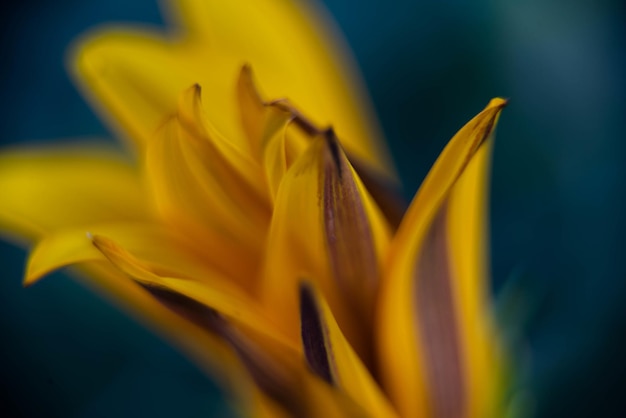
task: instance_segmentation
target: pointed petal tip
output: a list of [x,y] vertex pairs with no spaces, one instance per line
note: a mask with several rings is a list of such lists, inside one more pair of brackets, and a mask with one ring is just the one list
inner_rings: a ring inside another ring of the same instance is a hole
[[325,328],[315,292],[312,284],[303,280],[299,284],[300,315],[301,327],[301,339],[307,364],[316,375],[331,385],[336,384],[330,359],[332,355],[329,351],[327,339],[327,331]]
[[311,295],[313,291],[311,283],[307,280],[305,279],[301,279],[299,283],[299,292],[298,290],[299,300],[301,301],[305,298],[309,297],[309,295]]
[[508,105],[510,99],[506,98],[496,97],[491,99],[487,106],[487,108],[497,108],[501,110],[502,109]]
[[42,268],[41,263],[36,263],[40,265],[36,265],[33,262],[33,255],[36,251],[36,249],[30,253],[22,282],[22,287],[27,288],[33,285],[38,282],[44,277],[52,271],[48,268]]
[[24,275],[24,277],[22,281],[22,285],[25,289],[26,288],[30,287],[41,279],[41,277],[36,275],[33,275],[28,272]]
[[102,254],[106,256],[111,253],[119,253],[120,248],[115,242],[103,236],[99,235],[91,235],[90,239],[92,243]]
[[342,151],[337,137],[332,126],[323,131],[323,135],[327,148],[330,153],[334,163],[338,171],[341,177],[342,172],[341,155]]
[[199,101],[201,99],[202,89],[201,85],[199,83],[195,83],[191,85],[188,88],[183,91],[181,99],[182,101],[187,96],[191,96],[194,100],[198,100]]
[[47,275],[53,271],[49,269],[36,268],[29,262],[25,270],[24,277],[22,281],[22,287],[27,288],[38,282],[42,279]]
[[241,74],[246,76],[247,77],[251,77],[253,73],[252,66],[249,62],[244,62],[241,68]]

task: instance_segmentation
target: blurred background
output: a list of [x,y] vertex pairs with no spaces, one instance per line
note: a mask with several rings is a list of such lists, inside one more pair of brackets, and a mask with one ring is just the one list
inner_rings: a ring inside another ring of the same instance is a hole
[[[413,194],[447,140],[495,95],[511,98],[499,124],[493,172],[491,211],[492,265],[495,295],[511,294],[526,301],[518,326],[525,341],[515,360],[526,369],[517,382],[532,393],[535,417],[620,416],[626,389],[624,353],[626,346],[626,266],[623,255],[626,239],[625,135],[626,131],[626,7],[622,1],[543,0],[399,1],[326,0],[325,5],[343,31],[359,62],[409,197]],[[41,417],[231,416],[214,385],[173,349],[99,298],[59,273],[26,290],[20,287],[25,251],[0,241],[0,412],[4,416]],[[63,62],[66,47],[80,33],[102,22],[163,22],[155,0],[63,1],[26,0],[3,5],[0,42],[0,142],[2,146],[66,138],[111,137],[110,133],[92,113],[68,79]]]

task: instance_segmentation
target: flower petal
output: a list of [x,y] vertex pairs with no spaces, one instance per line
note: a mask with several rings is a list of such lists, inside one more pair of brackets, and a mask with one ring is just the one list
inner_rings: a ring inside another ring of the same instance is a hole
[[341,327],[364,361],[368,361],[369,334],[367,318],[371,318],[381,265],[389,239],[389,227],[347,160],[333,132],[329,130],[314,139],[306,152],[292,165],[279,188],[267,245],[262,294],[268,308],[274,312],[276,320],[289,335],[297,336],[299,327],[297,320],[297,298],[299,282],[302,277],[314,277],[337,317]]
[[4,197],[0,206],[0,230],[31,239],[43,236],[47,233],[70,226],[83,225],[98,222],[150,219],[154,216],[144,207],[146,192],[135,169],[119,156],[103,147],[83,145],[59,147],[53,150],[44,148],[4,150],[0,156],[0,189]]
[[309,135],[297,128],[298,122],[303,120],[299,112],[284,99],[280,99],[269,102],[263,100],[255,84],[251,67],[247,65],[242,68],[238,84],[238,94],[242,123],[250,142],[250,146],[256,159],[263,164],[271,197],[275,200],[280,184],[285,174],[293,162],[307,149],[310,142]]
[[199,100],[200,91],[196,86],[183,93],[178,115],[167,120],[147,148],[146,163],[146,172],[159,212],[170,225],[189,236],[208,261],[226,275],[243,284],[249,284],[255,278],[271,215],[269,197],[261,168],[251,160],[241,155],[210,128],[202,116]]
[[206,263],[190,242],[183,236],[158,224],[143,222],[120,222],[116,223],[95,223],[90,225],[68,228],[48,234],[38,242],[29,255],[24,284],[31,285],[45,275],[52,271],[68,265],[93,261],[106,260],[92,244],[91,238],[94,234],[110,236],[150,266],[151,270],[164,274],[175,274],[179,277],[191,277],[196,278],[211,277],[216,274]]
[[241,70],[237,86],[237,94],[239,105],[241,123],[246,133],[252,153],[256,160],[260,162],[262,160],[263,150],[266,146],[267,142],[279,131],[283,129],[285,125],[292,116],[289,112],[264,101],[255,84],[251,67],[248,65],[244,65]]
[[380,312],[377,325],[382,378],[386,389],[401,415],[412,416],[465,417],[493,416],[487,405],[493,405],[493,385],[487,382],[498,373],[499,364],[493,331],[490,320],[485,262],[485,192],[488,182],[490,139],[500,112],[506,102],[495,98],[485,109],[457,133],[439,157],[413,201],[392,243],[388,270],[382,288]]
[[404,217],[395,240],[400,243],[406,240],[406,236],[415,233],[415,225],[422,224],[434,214],[452,186],[459,177],[475,153],[492,134],[500,112],[507,102],[499,97],[491,100],[485,109],[463,127],[448,143],[429,172],[417,193]]
[[323,379],[346,393],[365,410],[375,417],[395,417],[396,415],[385,396],[365,366],[359,358],[343,335],[323,297],[314,289],[312,284],[304,282],[300,286],[300,304],[301,334],[307,363],[311,369]]
[[[219,277],[188,279],[177,277],[165,277],[154,273],[150,268],[112,240],[103,236],[95,235],[93,239],[93,245],[115,266],[128,275],[153,294],[172,300],[184,300],[193,301],[194,306],[200,304],[216,311],[244,325],[285,345],[290,346],[289,342],[275,331],[273,324],[269,322],[257,303],[235,286]],[[297,350],[294,345],[292,349]]]
[[331,49],[342,42],[327,18],[323,20],[319,11],[300,3],[272,0],[213,2],[186,0],[170,4],[171,16],[181,21],[174,21],[176,36],[159,35],[154,32],[117,28],[97,32],[83,39],[75,50],[75,73],[85,92],[97,106],[142,146],[149,140],[162,115],[170,112],[180,90],[194,83],[202,85],[211,95],[211,100],[204,102],[205,108],[219,131],[240,148],[246,150],[246,136],[237,118],[237,99],[233,92],[241,65],[249,62],[258,73],[271,98],[288,97],[311,115],[316,122],[324,124],[332,122],[340,136],[346,138],[346,148],[381,172],[391,172],[391,165],[379,141],[380,133],[346,48]]
[[494,319],[490,291],[488,259],[488,198],[489,172],[492,144],[486,144],[479,149],[450,193],[447,207],[448,239],[448,249],[456,285],[461,341],[465,341],[463,353],[466,367],[467,380],[471,387],[467,402],[468,417],[502,416],[503,393],[506,388],[504,382],[507,364],[498,336]]

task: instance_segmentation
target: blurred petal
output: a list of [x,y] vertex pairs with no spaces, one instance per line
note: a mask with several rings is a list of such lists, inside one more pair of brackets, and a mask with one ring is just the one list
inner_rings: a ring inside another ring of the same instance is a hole
[[74,50],[74,70],[86,94],[98,108],[141,146],[147,142],[160,122],[161,115],[170,113],[179,91],[194,83],[200,84],[211,95],[204,105],[219,131],[240,148],[246,150],[246,135],[237,119],[237,96],[232,94],[241,66],[245,63],[251,64],[264,82],[269,98],[287,97],[310,114],[316,122],[325,125],[332,122],[340,136],[347,138],[345,147],[379,171],[391,173],[391,166],[381,143],[379,130],[346,49],[341,46],[332,51],[330,46],[342,44],[340,38],[327,19],[322,19],[319,11],[301,2],[297,4],[280,0],[205,2],[197,0],[168,3],[175,29],[180,30],[169,35],[123,28],[115,28],[94,33],[84,38]]
[[395,417],[396,415],[385,396],[364,365],[343,335],[323,297],[313,289],[312,284],[302,283],[300,287],[300,304],[301,334],[307,362],[309,366],[320,377],[347,394],[365,410],[375,417]]
[[267,141],[263,149],[263,161],[269,188],[272,197],[275,201],[282,181],[290,167],[297,159],[308,147],[310,140],[301,133],[290,123],[286,123],[282,128],[274,133]]
[[238,84],[238,94],[242,123],[246,132],[254,156],[264,167],[271,198],[275,200],[281,182],[285,174],[293,162],[307,149],[310,142],[310,136],[295,127],[302,119],[300,113],[284,99],[280,99],[269,102],[264,101],[257,88],[254,81],[251,67],[247,65],[242,68]]
[[493,321],[492,302],[490,296],[488,257],[488,203],[489,173],[492,144],[488,143],[478,150],[449,194],[447,207],[448,249],[456,287],[461,340],[465,341],[463,354],[469,388],[468,405],[468,417],[499,416],[503,412],[498,403],[503,397],[501,392],[505,386],[503,382],[506,365]]
[[4,197],[0,206],[0,229],[22,237],[32,239],[69,226],[85,225],[96,222],[146,220],[153,218],[145,203],[147,194],[134,167],[109,150],[94,145],[60,147],[54,149],[22,149],[6,150],[0,154],[0,190]]
[[171,274],[176,273],[177,277],[187,277],[200,278],[211,277],[215,274],[189,242],[182,236],[177,234],[161,225],[143,222],[119,222],[115,223],[100,223],[70,228],[66,228],[47,235],[39,241],[29,256],[24,285],[30,285],[53,270],[69,265],[91,261],[106,260],[92,244],[91,235],[105,235],[114,239],[150,266],[150,269],[161,274]]
[[488,382],[497,371],[498,363],[493,335],[488,321],[487,274],[485,267],[485,202],[491,137],[500,112],[506,102],[495,98],[485,109],[457,133],[439,157],[413,201],[392,243],[389,267],[382,290],[378,332],[382,378],[386,389],[401,415],[448,417],[490,416],[494,411],[485,409],[493,388]]
[[219,276],[208,277],[191,279],[176,277],[165,277],[155,274],[150,268],[112,240],[103,236],[95,235],[93,239],[93,244],[111,263],[136,281],[153,294],[169,298],[170,300],[193,301],[194,307],[199,304],[212,309],[252,329],[261,334],[266,335],[285,345],[291,346],[282,336],[275,331],[275,327],[268,321],[256,302],[238,288]]
[[329,130],[313,139],[309,149],[291,166],[279,189],[268,240],[262,294],[268,308],[289,335],[298,335],[297,297],[299,282],[302,277],[314,277],[329,303],[347,337],[360,355],[368,362],[369,327],[367,318],[371,317],[382,262],[389,239],[389,227],[347,160],[333,132]]
[[181,97],[181,103],[178,115],[167,120],[147,148],[146,171],[159,212],[172,227],[189,236],[208,261],[225,274],[242,284],[249,284],[254,281],[271,216],[269,198],[261,168],[252,161],[239,153],[215,132],[211,132],[201,113],[198,87],[191,87]]
[[285,125],[292,116],[289,112],[272,105],[264,101],[255,84],[251,67],[248,65],[244,65],[241,70],[237,86],[237,94],[241,119],[241,123],[246,133],[252,153],[256,160],[260,162],[263,155],[263,150],[269,139],[273,137],[277,132],[283,129]]

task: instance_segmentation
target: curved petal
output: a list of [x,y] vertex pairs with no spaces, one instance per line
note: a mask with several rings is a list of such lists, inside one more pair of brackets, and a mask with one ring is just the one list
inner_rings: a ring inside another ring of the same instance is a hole
[[110,239],[96,234],[93,238],[93,245],[116,267],[153,293],[163,294],[165,292],[174,297],[182,297],[210,308],[246,326],[259,333],[267,336],[297,351],[288,341],[275,331],[273,324],[267,320],[266,316],[257,303],[227,281],[220,278],[202,281],[177,277],[165,277],[156,274],[146,265]]
[[415,225],[423,224],[437,209],[446,196],[450,188],[459,177],[475,153],[493,132],[500,113],[507,101],[499,98],[493,98],[485,109],[459,130],[446,146],[434,164],[420,187],[404,217],[396,235],[395,242],[400,243],[405,241],[407,235],[414,234]]
[[86,144],[79,146],[66,146],[53,149],[42,148],[5,150],[0,155],[0,190],[3,196],[0,206],[0,230],[32,239],[63,228],[99,222],[145,220],[155,217],[145,203],[147,194],[136,169],[118,155],[106,148]]
[[464,343],[464,361],[468,384],[471,388],[467,409],[469,417],[498,416],[502,415],[504,398],[506,365],[507,360],[498,337],[492,310],[492,302],[490,297],[488,257],[488,200],[489,172],[492,144],[486,144],[476,154],[450,193],[447,209],[449,252],[456,286],[461,339]]
[[39,241],[29,256],[24,282],[25,285],[31,285],[45,275],[52,271],[68,265],[105,259],[91,243],[92,235],[105,235],[114,239],[146,263],[152,271],[162,274],[174,274],[178,277],[203,279],[207,280],[215,276],[215,272],[207,264],[201,256],[185,238],[162,225],[144,222],[120,222],[116,223],[98,223],[77,227],[68,228],[48,234]]
[[382,260],[386,252],[390,234],[388,225],[349,163],[332,131],[328,131],[313,139],[308,149],[289,169],[279,188],[268,239],[262,286],[262,298],[286,333],[296,336],[298,331],[297,298],[299,281],[304,277],[314,277],[336,315],[337,319],[349,340],[366,363],[371,360],[369,349],[371,344],[368,318],[372,318],[374,298],[377,289]]
[[494,404],[494,379],[499,373],[498,351],[489,313],[485,249],[485,205],[491,137],[504,101],[495,98],[487,108],[460,130],[445,148],[418,192],[392,244],[388,268],[382,288],[381,301],[377,326],[382,378],[386,389],[401,415],[412,416],[462,417],[497,416],[487,407]]
[[116,28],[97,32],[84,38],[75,50],[73,67],[84,92],[131,137],[143,147],[159,123],[161,115],[171,112],[179,91],[194,83],[200,84],[212,97],[203,104],[219,131],[240,148],[246,150],[246,135],[237,118],[237,99],[234,93],[239,70],[244,63],[251,63],[263,81],[270,98],[287,97],[306,111],[317,123],[333,125],[341,137],[346,138],[346,148],[381,172],[393,172],[379,139],[381,135],[348,54],[346,48],[336,46],[342,42],[328,19],[321,18],[321,12],[301,2],[274,0],[205,2],[198,0],[187,0],[168,4],[176,28],[182,31],[169,36],[153,32]]
[[241,70],[237,85],[237,94],[241,123],[246,134],[253,157],[258,161],[261,162],[263,158],[263,151],[270,139],[283,128],[288,121],[292,117],[291,113],[269,103],[264,100],[258,90],[255,83],[251,67],[248,65],[244,65]]

